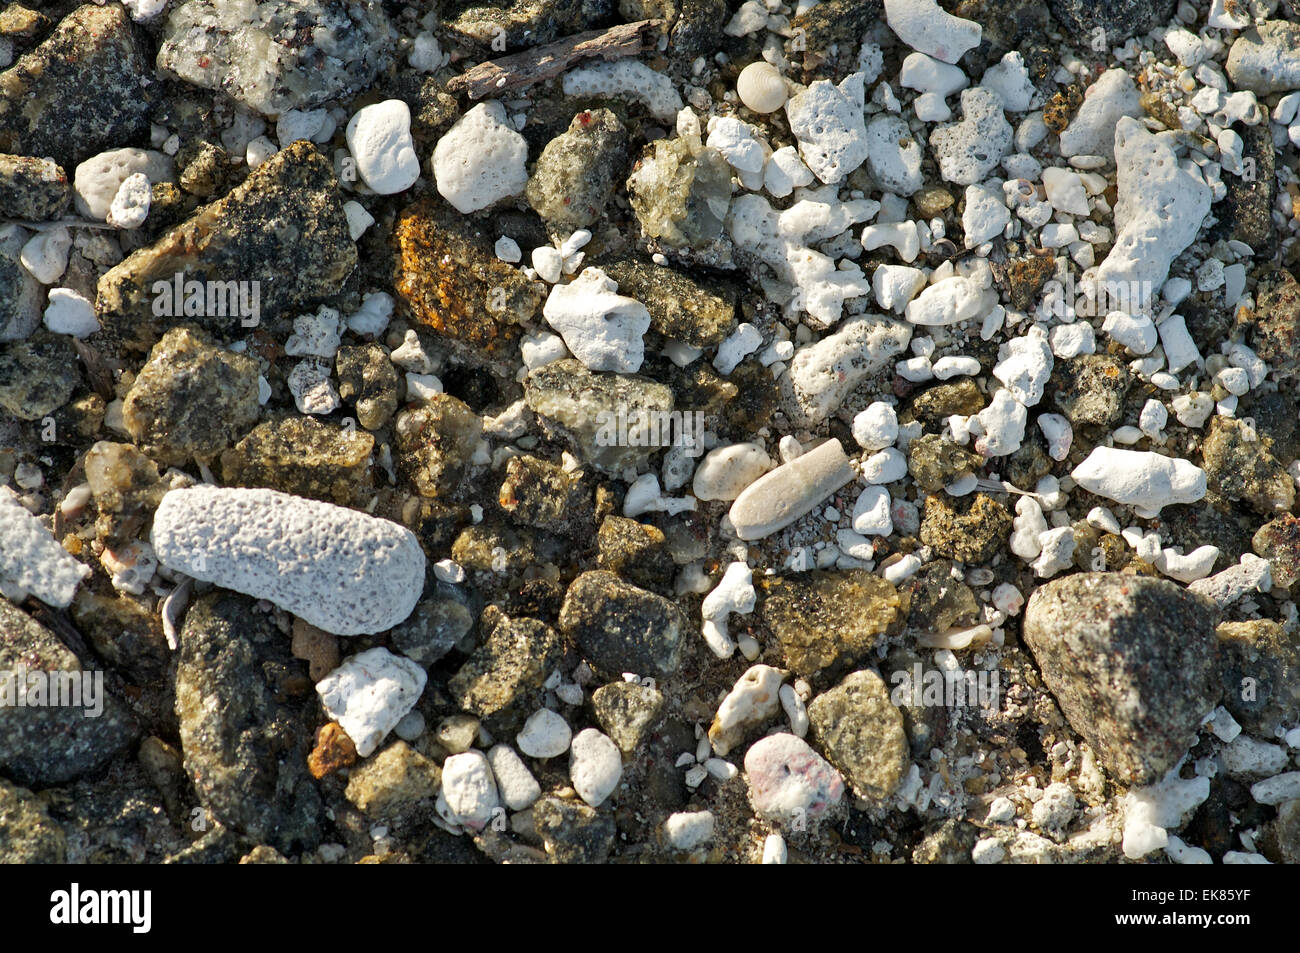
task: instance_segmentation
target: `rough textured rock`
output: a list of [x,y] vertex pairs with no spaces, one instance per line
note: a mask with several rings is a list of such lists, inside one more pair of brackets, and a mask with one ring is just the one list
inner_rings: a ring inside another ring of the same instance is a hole
[[862,570],[815,571],[784,577],[755,578],[755,586],[761,593],[760,618],[772,631],[781,645],[786,665],[797,674],[809,676],[827,669],[848,667],[868,656],[879,636],[902,622],[907,613],[906,599],[886,580]]
[[21,263],[22,250],[31,237],[31,232],[17,225],[0,225],[0,342],[24,340],[40,325],[44,298],[40,283]]
[[580,574],[569,587],[559,618],[560,631],[575,641],[585,657],[595,668],[615,675],[630,672],[656,677],[666,677],[677,670],[683,641],[695,627],[680,607],[666,599],[625,582],[612,573],[600,569]]
[[681,139],[660,139],[650,145],[633,170],[627,181],[629,199],[644,233],[672,247],[700,247],[720,236],[731,195],[731,170],[718,150],[705,147],[693,155]]
[[257,610],[253,599],[227,592],[215,592],[199,600],[188,611],[180,636],[180,652],[176,678],[176,708],[186,772],[192,780],[201,803],[220,824],[281,850],[315,847],[319,840],[320,795],[307,770],[307,755],[312,743],[309,713],[315,704],[305,666],[291,657],[287,640],[267,614]]
[[398,414],[394,429],[399,474],[410,481],[422,496],[433,498],[450,494],[459,483],[478,443],[482,428],[482,419],[460,400],[442,392],[426,403]]
[[390,421],[398,406],[401,380],[386,350],[375,342],[361,345],[340,347],[336,359],[339,395],[343,401],[353,404],[359,425],[367,430],[373,431],[381,429]]
[[1300,707],[1300,637],[1285,630],[1282,625],[1272,620],[1261,619],[1242,622],[1224,622],[1216,629],[1220,650],[1220,668],[1223,690],[1223,704],[1246,731],[1261,738],[1273,738],[1276,726],[1291,726]]
[[530,205],[548,224],[567,231],[590,226],[603,216],[622,174],[628,146],[626,130],[615,114],[606,109],[583,110],[574,116],[567,131],[549,142],[539,157],[524,194]]
[[398,739],[351,772],[345,792],[347,799],[370,819],[401,824],[409,823],[432,813],[441,783],[442,772],[438,765]]
[[448,683],[448,691],[460,709],[478,716],[493,735],[503,737],[516,731],[530,714],[539,707],[543,694],[543,684],[563,657],[563,642],[553,629],[536,619],[507,617],[498,614],[486,639]]
[[1212,603],[1167,580],[1112,573],[1086,573],[1050,582],[1034,591],[1025,611],[1023,633],[1047,684],[1073,728],[1094,748],[1102,765],[1123,784],[1140,785],[1155,782],[1188,751],[1202,718],[1216,705],[1221,691],[1216,672],[1215,608]]
[[1253,536],[1253,552],[1269,560],[1274,588],[1290,589],[1300,578],[1300,520],[1288,513],[1263,525]]
[[0,345],[0,406],[21,420],[39,420],[66,404],[81,380],[75,352],[66,337],[39,331],[26,340]]
[[625,757],[630,757],[637,751],[646,735],[663,712],[665,700],[661,692],[636,682],[618,681],[601,687],[593,693],[591,703],[597,722],[618,747]]
[[615,572],[637,585],[657,591],[664,589],[667,581],[672,578],[675,568],[664,533],[656,527],[627,518],[611,515],[602,522],[597,533],[597,568]]
[[1005,505],[980,492],[971,496],[955,498],[943,494],[928,497],[925,502],[924,515],[920,530],[921,541],[933,548],[936,554],[971,565],[977,565],[989,561],[1005,543],[1012,528],[1013,516]]
[[264,487],[299,496],[345,505],[360,503],[369,490],[369,461],[374,448],[374,439],[371,434],[306,417],[291,416],[258,424],[234,446],[220,455],[224,483],[235,486]]
[[0,217],[21,219],[27,221],[41,221],[60,218],[67,212],[72,199],[72,187],[63,169],[52,160],[28,156],[0,155]]
[[1131,384],[1132,375],[1125,365],[1111,356],[1098,354],[1055,362],[1052,376],[1046,392],[1072,424],[1090,424],[1106,427],[1116,424],[1122,415],[1124,399]]
[[607,811],[601,812],[577,802],[548,797],[538,802],[532,808],[534,825],[552,862],[560,864],[595,864],[604,862],[613,846],[617,834],[613,815]]
[[[0,691],[7,700],[0,707],[0,773],[22,785],[38,789],[67,782],[101,768],[135,739],[137,727],[124,707],[101,683],[95,688],[93,673],[85,672],[77,658],[51,631],[0,597]],[[25,679],[27,704],[19,706],[16,699]],[[89,716],[100,704],[103,710],[96,716]],[[50,704],[56,696],[65,704]],[[33,694],[43,686],[41,695]]]
[[135,144],[148,137],[155,94],[145,48],[122,5],[114,4],[102,6],[87,4],[72,10],[48,39],[0,75],[0,152],[52,158],[66,169],[108,147]]
[[195,215],[150,246],[137,250],[105,274],[99,281],[96,309],[104,328],[104,340],[117,341],[133,350],[145,350],[179,315],[172,301],[173,318],[155,315],[158,282],[174,283],[176,273],[183,273],[185,282],[207,282],[207,297],[215,297],[218,288],[234,288],[241,301],[251,303],[255,281],[259,314],[244,316],[228,305],[228,293],[192,318],[220,340],[245,337],[251,329],[281,313],[303,311],[309,303],[337,291],[357,264],[356,247],[350,236],[337,182],[329,162],[310,142],[301,139],[272,156],[223,199],[201,208]]
[[631,259],[600,261],[600,267],[619,284],[619,293],[640,300],[650,313],[652,330],[671,340],[706,349],[717,345],[733,330],[736,323],[734,295],[725,289],[709,288],[679,271]]
[[564,535],[579,535],[589,539],[594,519],[594,506],[590,484],[572,476],[560,466],[530,455],[513,456],[507,463],[505,477],[498,494],[498,503],[513,521]]
[[1175,0],[1049,0],[1048,5],[1057,20],[1070,36],[1099,37],[1107,49],[1121,45],[1130,37],[1142,34],[1169,22],[1175,5]]
[[506,362],[515,360],[522,330],[518,324],[535,316],[545,294],[542,288],[522,275],[519,270],[497,259],[491,250],[496,236],[488,237],[459,215],[426,201],[414,204],[399,215],[392,236],[398,252],[394,288],[400,303],[414,322],[433,331],[458,359],[503,370]]
[[63,864],[66,858],[66,835],[62,827],[49,817],[45,805],[29,790],[0,780],[0,864]]
[[1270,515],[1289,510],[1295,502],[1296,487],[1284,464],[1271,453],[1271,441],[1235,419],[1215,415],[1209,423],[1209,431],[1202,445],[1203,466],[1212,486],[1229,499],[1244,501],[1260,514]]
[[361,91],[371,83],[391,42],[391,29],[382,8],[357,8],[341,0],[262,0],[233,7],[218,0],[188,0],[170,10],[158,51],[157,68],[195,85],[223,91],[253,109],[273,117],[294,108],[305,108]]
[[254,424],[259,413],[257,362],[251,357],[217,348],[206,334],[193,328],[179,327],[168,331],[154,347],[123,402],[123,417],[127,430],[146,453],[163,465],[183,465],[195,458],[210,461]]
[[815,739],[832,764],[840,771],[858,796],[879,803],[895,791],[909,763],[907,742],[902,714],[891,702],[889,689],[876,672],[862,669],[849,675],[834,688],[817,696],[808,707],[808,716]]
[[639,375],[590,372],[575,359],[567,358],[548,364],[531,374],[525,384],[525,398],[530,409],[570,438],[581,459],[608,473],[619,474],[627,467],[644,463],[668,441],[661,433],[647,444],[631,445],[631,441],[610,441],[609,436],[617,433],[618,422],[631,420],[631,430],[638,430],[637,419],[645,419],[650,426],[660,427],[674,407],[673,392],[661,383]]

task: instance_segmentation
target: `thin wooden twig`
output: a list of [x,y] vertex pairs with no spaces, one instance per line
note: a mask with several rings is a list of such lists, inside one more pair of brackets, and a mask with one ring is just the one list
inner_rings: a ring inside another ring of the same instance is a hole
[[572,36],[496,60],[479,64],[447,82],[447,90],[452,93],[466,92],[473,101],[511,90],[520,89],[557,76],[579,61],[596,57],[608,60],[637,55],[645,49],[644,35],[658,27],[663,21],[654,18],[630,23],[620,24],[605,30],[594,30]]

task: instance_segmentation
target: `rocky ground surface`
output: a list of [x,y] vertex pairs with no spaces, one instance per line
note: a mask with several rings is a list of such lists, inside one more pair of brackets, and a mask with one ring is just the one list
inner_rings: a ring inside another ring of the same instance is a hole
[[1295,514],[1300,450],[1300,11],[1293,0],[800,0],[525,0],[497,6],[332,0],[135,0],[98,4],[29,0],[0,10],[0,862],[1280,863],[1300,861],[1300,525]]

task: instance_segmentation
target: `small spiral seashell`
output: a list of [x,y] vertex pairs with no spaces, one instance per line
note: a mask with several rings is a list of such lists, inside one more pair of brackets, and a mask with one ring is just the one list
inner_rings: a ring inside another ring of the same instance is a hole
[[777,69],[765,61],[757,61],[745,67],[738,76],[736,84],[736,92],[742,103],[752,111],[762,114],[771,113],[782,107],[788,98],[788,91],[783,78]]

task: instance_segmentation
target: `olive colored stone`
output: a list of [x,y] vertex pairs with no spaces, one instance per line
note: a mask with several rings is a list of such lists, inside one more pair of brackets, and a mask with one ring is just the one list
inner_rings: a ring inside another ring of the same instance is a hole
[[340,399],[355,406],[358,421],[365,430],[376,431],[388,423],[398,406],[401,380],[386,350],[380,344],[368,343],[357,346],[345,346],[340,348],[336,357],[336,369],[338,377]]
[[482,419],[460,400],[442,392],[423,404],[403,411],[397,416],[394,431],[399,476],[410,482],[421,496],[433,498],[448,495],[456,489],[476,449],[482,430]]
[[30,791],[0,779],[0,864],[61,864],[65,862],[67,844],[64,829],[48,815],[45,805]]
[[219,589],[195,602],[188,610],[180,636],[175,705],[186,770],[205,809],[223,825],[250,838],[286,851],[317,846],[323,805],[307,763],[317,702],[304,664],[291,657],[289,641],[267,613],[257,611],[255,599]]
[[909,751],[902,714],[891,702],[889,689],[877,673],[870,669],[851,673],[834,688],[817,696],[808,706],[808,715],[814,738],[829,760],[844,776],[859,797],[878,803],[889,797],[897,788],[909,763]]
[[448,692],[459,708],[478,717],[493,736],[504,737],[517,731],[527,717],[542,704],[545,681],[559,664],[564,654],[563,642],[554,630],[536,619],[507,617],[502,612],[484,614],[484,623],[491,626],[489,636],[448,682]]
[[1055,362],[1047,393],[1065,416],[1075,425],[1088,424],[1104,427],[1114,426],[1122,417],[1124,400],[1132,381],[1132,374],[1126,366],[1114,357],[1102,354],[1094,354]]
[[[309,142],[301,139],[276,153],[221,199],[199,208],[193,216],[147,247],[135,251],[99,279],[96,309],[105,330],[95,340],[109,351],[146,351],[166,328],[184,316],[223,341],[245,338],[250,330],[284,314],[300,314],[322,298],[337,293],[358,264],[356,244],[350,236],[339,186],[330,162]],[[203,314],[188,314],[189,293],[181,301],[171,300],[169,314],[159,315],[158,283],[174,285],[176,273],[184,274],[184,283],[205,282]]]
[[252,357],[217,348],[205,333],[192,327],[178,327],[167,332],[154,348],[123,401],[123,418],[128,432],[146,453],[163,465],[181,466],[194,459],[210,461],[253,425],[261,411],[258,396],[259,365]]
[[0,407],[22,420],[38,420],[53,412],[68,402],[81,380],[76,354],[67,337],[42,331],[33,334],[28,339],[0,345]]
[[630,258],[600,262],[600,267],[619,285],[619,293],[636,299],[645,305],[650,314],[652,330],[668,339],[705,349],[715,347],[734,329],[736,305],[734,295],[711,290],[682,272]]
[[626,468],[646,465],[653,454],[671,443],[671,433],[663,433],[674,406],[674,393],[661,383],[635,374],[594,373],[571,357],[545,365],[532,373],[524,383],[526,404],[542,419],[542,424],[568,439],[580,458],[604,472],[619,476]]
[[653,688],[639,683],[620,680],[601,687],[593,693],[591,701],[596,720],[604,732],[612,739],[626,758],[632,756],[640,746],[646,735],[663,713],[665,702],[663,694]]
[[[4,599],[0,598],[0,729],[0,772],[16,783],[38,789],[63,784],[102,767],[133,742],[138,733],[134,720],[119,700],[104,687],[101,673],[85,673],[77,657],[51,631]],[[98,715],[87,716],[99,708]]]
[[940,493],[926,498],[920,533],[921,541],[934,549],[936,554],[970,565],[979,565],[990,561],[1006,543],[1013,525],[1012,514],[1005,505],[982,493],[976,493],[971,496],[955,498]]
[[611,515],[605,518],[597,533],[597,568],[611,571],[642,587],[654,590],[662,590],[670,586],[675,572],[675,567],[664,533],[656,527],[623,517]]
[[551,140],[539,156],[524,193],[529,205],[550,225],[569,231],[590,226],[604,215],[624,170],[628,145],[627,131],[614,113],[606,109],[582,110],[574,116],[566,132]]
[[157,507],[167,489],[163,483],[156,463],[132,445],[100,440],[87,451],[84,463],[85,473],[98,513],[96,533],[110,545],[129,542]]
[[1208,434],[1202,444],[1203,467],[1212,486],[1229,499],[1245,502],[1258,513],[1270,515],[1289,510],[1295,504],[1295,484],[1283,463],[1271,454],[1271,440],[1239,420],[1215,415],[1210,421]]
[[259,423],[232,448],[221,454],[222,474],[227,485],[247,487],[264,487],[299,496],[345,505],[360,504],[369,490],[369,461],[374,449],[374,438],[368,433],[303,415]]
[[911,410],[916,419],[922,422],[927,429],[936,430],[942,429],[948,417],[955,415],[971,416],[982,410],[987,402],[974,382],[967,377],[955,382],[936,385],[914,396],[911,401]]
[[771,629],[781,646],[786,666],[798,675],[810,676],[827,669],[849,667],[866,658],[880,635],[901,624],[908,612],[907,598],[887,581],[864,570],[818,570],[785,577],[756,577],[755,584],[761,595],[759,612],[762,622]]
[[370,819],[406,824],[432,812],[441,784],[441,769],[437,764],[416,751],[403,741],[398,740],[389,745],[352,771],[344,793],[347,800]]
[[531,455],[520,455],[508,459],[504,481],[498,495],[498,503],[512,521],[564,535],[589,537],[594,519],[593,492],[585,481],[568,473],[562,467]]
[[31,222],[58,219],[66,213],[71,203],[73,190],[64,170],[52,160],[28,156],[0,155],[0,218],[12,218]]
[[600,812],[579,802],[547,797],[537,802],[531,810],[535,827],[549,858],[556,864],[597,864],[605,862],[614,844],[617,831],[613,815],[607,812]]
[[452,558],[465,569],[485,572],[516,574],[537,562],[536,536],[529,528],[511,526],[498,518],[463,528],[452,543]]
[[909,444],[908,453],[908,471],[920,487],[931,492],[938,492],[958,478],[982,467],[984,462],[983,458],[960,447],[937,434],[924,434]]
[[229,157],[221,146],[202,140],[194,140],[186,144],[177,157],[180,166],[179,187],[186,192],[201,198],[207,198],[223,190],[227,183],[231,168]]
[[1265,360],[1273,371],[1284,377],[1293,377],[1300,372],[1300,284],[1288,269],[1279,269],[1261,276],[1254,311],[1246,316],[1246,329],[1249,342],[1258,355]]
[[1269,560],[1273,587],[1289,590],[1300,578],[1300,520],[1288,513],[1267,523],[1256,532],[1253,538],[1253,549],[1256,554]]
[[675,138],[657,140],[650,144],[637,163],[627,181],[629,200],[644,233],[672,247],[700,247],[719,237],[731,197],[731,170],[718,150],[706,147],[693,154],[683,140]]

